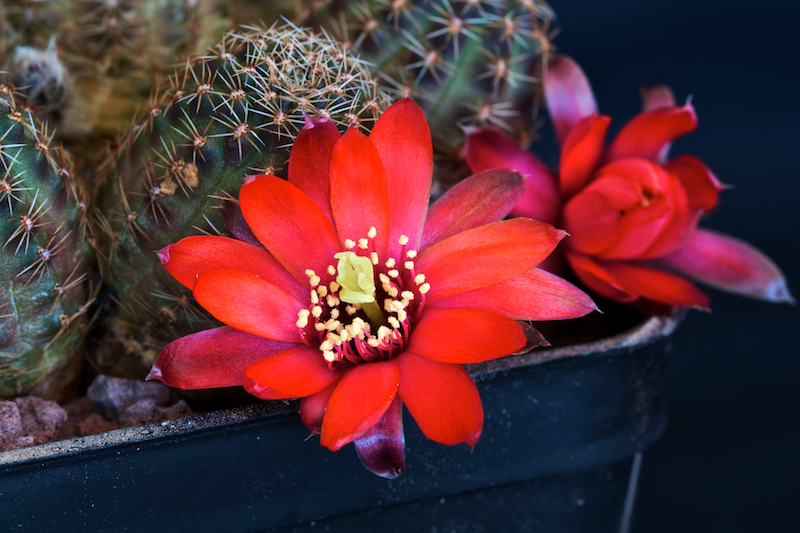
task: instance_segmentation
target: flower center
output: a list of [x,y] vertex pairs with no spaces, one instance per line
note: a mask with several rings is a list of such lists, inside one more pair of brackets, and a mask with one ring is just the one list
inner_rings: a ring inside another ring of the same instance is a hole
[[336,266],[330,264],[322,277],[310,269],[306,271],[311,286],[309,307],[298,312],[297,326],[305,343],[318,348],[330,366],[388,360],[402,352],[425,301],[425,295],[430,288],[423,275],[415,272],[414,261],[417,251],[405,249],[409,239],[405,236],[400,237],[402,262],[392,256],[382,263],[372,243],[377,233],[373,226],[368,233],[368,237],[357,241],[345,240],[345,246],[348,250],[335,254]]

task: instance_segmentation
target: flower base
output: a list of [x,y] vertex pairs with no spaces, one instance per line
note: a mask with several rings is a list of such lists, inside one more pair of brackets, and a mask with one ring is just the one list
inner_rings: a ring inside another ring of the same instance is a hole
[[[271,402],[0,453],[0,515],[11,530],[145,530],[155,526],[164,531],[248,531],[294,525],[290,530],[301,530],[328,517],[332,529],[350,530],[358,523],[381,523],[380,508],[402,529],[404,519],[428,526],[454,524],[455,514],[472,523],[496,524],[497,520],[515,521],[514,530],[525,524],[547,523],[552,518],[586,526],[585,531],[619,531],[625,505],[632,457],[659,439],[666,422],[665,386],[670,338],[679,318],[652,318],[623,334],[592,343],[510,357],[470,367],[483,399],[486,415],[483,437],[472,452],[466,446],[450,448],[426,440],[408,415],[406,420],[408,471],[392,482],[376,477],[363,468],[354,453],[333,453],[319,446],[299,419],[296,403]],[[480,504],[487,497],[498,502]],[[607,524],[596,523],[602,515]]]

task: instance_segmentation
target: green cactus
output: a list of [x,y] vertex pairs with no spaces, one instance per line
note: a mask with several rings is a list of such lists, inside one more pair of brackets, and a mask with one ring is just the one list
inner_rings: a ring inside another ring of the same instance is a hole
[[50,399],[63,399],[72,395],[83,359],[80,353],[90,304],[87,280],[91,249],[85,242],[87,201],[80,184],[74,178],[74,171],[69,156],[52,142],[52,134],[32,117],[30,109],[19,104],[13,86],[4,83],[0,88],[0,236],[3,249],[0,259],[0,398],[30,393]]
[[350,1],[324,0],[280,0],[273,2],[258,2],[254,0],[232,0],[231,16],[270,19],[282,15],[296,23],[322,29],[342,42],[355,55],[372,65],[373,74],[395,95],[414,97],[424,110],[434,135],[434,146],[440,162],[437,178],[451,182],[464,176],[462,167],[441,163],[456,163],[459,159],[464,137],[458,127],[473,125],[490,125],[504,130],[526,144],[534,137],[540,89],[538,78],[550,52],[549,28],[554,15],[543,0],[366,0]]
[[97,223],[104,281],[119,305],[119,314],[107,321],[96,355],[98,368],[118,374],[143,377],[159,350],[176,337],[217,325],[162,268],[155,251],[191,234],[236,232],[238,190],[248,174],[285,171],[291,144],[308,117],[327,117],[340,127],[369,125],[390,104],[390,98],[380,90],[365,66],[330,38],[290,25],[265,29],[246,28],[226,36],[210,53],[186,64],[171,77],[169,86],[144,108],[113,162],[104,188]]

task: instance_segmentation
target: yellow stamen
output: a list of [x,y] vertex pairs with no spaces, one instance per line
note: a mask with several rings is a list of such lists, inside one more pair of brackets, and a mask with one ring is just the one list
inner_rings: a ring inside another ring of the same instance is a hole
[[418,255],[416,250],[410,250],[406,252],[406,257],[410,259],[413,259],[417,257],[417,255]]
[[335,275],[336,275],[336,270],[334,266],[332,265],[328,265],[327,270],[328,274],[332,276]]
[[377,266],[379,263],[379,258],[377,253],[375,252],[371,252],[370,257],[370,259],[373,265]]
[[385,266],[390,269],[395,267],[396,263],[396,261],[394,258],[390,258],[385,262]]
[[345,239],[345,248],[347,249],[351,249],[355,248],[356,244],[356,242],[350,239]]
[[431,288],[429,282],[428,284],[427,282],[420,286],[419,290],[421,294],[426,294],[430,289]]
[[374,226],[370,228],[367,234],[369,238],[374,239],[376,236],[377,235],[377,231],[375,227]]
[[390,270],[386,273],[392,278],[398,278],[399,276],[399,271],[395,269],[391,269],[393,270]]
[[405,235],[401,235],[398,241],[400,245],[404,245],[408,244],[409,240],[409,237]]
[[413,270],[414,268],[414,262],[409,260],[404,263],[405,268],[408,270]]
[[368,239],[364,238],[360,238],[358,242],[358,247],[361,249],[367,249],[368,247]]
[[405,300],[412,300],[414,299],[414,295],[413,292],[409,291],[404,291],[401,293],[401,297]]
[[328,294],[328,289],[325,285],[320,285],[316,290],[320,297],[326,297]]
[[425,275],[420,273],[421,274],[417,274],[414,279],[415,284],[420,285],[425,282]]
[[336,281],[341,287],[338,293],[340,300],[352,304],[361,304],[371,323],[375,326],[382,324],[384,320],[383,314],[375,301],[375,282],[372,262],[368,258],[359,256],[352,252],[338,252],[334,257],[339,260]]
[[329,284],[330,290],[333,293],[337,292],[340,288],[340,286],[337,282],[333,281]]

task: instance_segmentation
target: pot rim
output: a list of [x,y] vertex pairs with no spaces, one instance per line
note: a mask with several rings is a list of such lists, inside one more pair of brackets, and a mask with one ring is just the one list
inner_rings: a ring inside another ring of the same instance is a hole
[[[22,448],[0,452],[0,473],[4,464],[10,467],[16,464],[48,459],[116,446],[142,442],[178,434],[184,434],[223,425],[240,423],[255,417],[274,416],[281,417],[297,415],[298,400],[267,402],[193,415],[182,418],[140,426],[116,429],[108,432],[73,438]],[[679,309],[669,316],[656,316],[648,318],[624,332],[595,341],[558,348],[534,349],[526,353],[505,357],[494,361],[466,366],[471,376],[477,381],[487,378],[490,374],[525,366],[539,365],[553,361],[575,357],[601,356],[610,350],[652,343],[663,337],[671,335],[685,315],[685,310]]]

